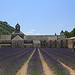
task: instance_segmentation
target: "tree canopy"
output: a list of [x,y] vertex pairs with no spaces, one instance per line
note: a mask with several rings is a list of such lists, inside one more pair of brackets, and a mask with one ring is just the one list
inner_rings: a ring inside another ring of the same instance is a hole
[[0,35],[9,35],[14,31],[14,27],[10,26],[7,22],[0,21]]
[[[67,38],[74,37],[75,37],[75,27],[71,32],[65,31],[64,34]],[[61,30],[61,32],[62,32],[62,31]]]

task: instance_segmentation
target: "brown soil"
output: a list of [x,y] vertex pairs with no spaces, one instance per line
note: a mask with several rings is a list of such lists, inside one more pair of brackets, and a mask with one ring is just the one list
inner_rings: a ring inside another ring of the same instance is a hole
[[59,61],[64,67],[68,69],[71,75],[75,75],[75,70],[72,69],[63,63]]
[[28,64],[33,55],[35,51],[35,48],[34,50],[30,56],[27,61],[22,67],[16,74],[17,75],[28,75],[27,68],[28,70]]
[[44,59],[41,53],[39,53],[42,64],[44,73],[44,75],[57,75],[55,74],[54,73],[47,64]]
[[27,75],[27,74],[28,62],[26,62],[23,66],[16,74],[17,75]]

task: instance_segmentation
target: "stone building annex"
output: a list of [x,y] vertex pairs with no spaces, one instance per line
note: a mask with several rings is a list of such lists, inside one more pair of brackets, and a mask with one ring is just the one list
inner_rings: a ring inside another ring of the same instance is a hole
[[[10,35],[1,35],[0,46],[1,47],[43,47],[56,48],[67,48],[69,46],[70,48],[70,45],[68,45],[68,40],[62,32],[61,35],[26,35],[22,32],[20,30],[20,26],[18,23],[15,27],[15,31]],[[74,40],[75,42],[75,39]]]

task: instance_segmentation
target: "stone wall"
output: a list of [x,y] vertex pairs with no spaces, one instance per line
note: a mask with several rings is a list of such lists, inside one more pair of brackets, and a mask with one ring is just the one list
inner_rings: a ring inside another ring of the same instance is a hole
[[68,46],[68,40],[66,39],[62,39],[64,40],[47,40],[41,41],[41,47],[45,47],[54,48],[67,48]]
[[12,47],[24,47],[24,40],[12,40]]
[[24,44],[24,48],[33,48],[33,44]]
[[[66,47],[72,48],[73,46],[73,44],[70,44],[74,42],[71,40],[68,41],[67,39],[59,40],[61,39],[57,40],[48,40],[40,41],[36,40],[32,42],[34,43],[29,43],[25,44],[27,43],[24,44],[24,40],[11,40],[13,41],[10,40],[6,41],[8,40],[4,41],[5,40],[1,41],[0,42],[0,46],[3,47],[38,47],[39,48],[40,47],[45,48],[43,47],[48,48],[46,47],[51,48],[68,48]],[[10,44],[10,45],[9,46],[9,44]]]
[[0,47],[11,47],[11,40],[0,40]]
[[73,48],[73,47],[75,40],[75,39],[68,39],[68,48]]

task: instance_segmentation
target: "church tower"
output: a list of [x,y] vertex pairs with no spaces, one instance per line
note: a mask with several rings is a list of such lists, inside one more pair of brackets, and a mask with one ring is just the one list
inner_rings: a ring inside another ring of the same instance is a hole
[[15,31],[12,33],[11,38],[12,39],[16,37],[17,36],[22,37],[20,38],[24,39],[24,32],[23,34],[20,30],[20,25],[17,23],[15,27]]
[[17,22],[17,25],[15,27],[15,33],[19,33],[20,31],[20,26]]

